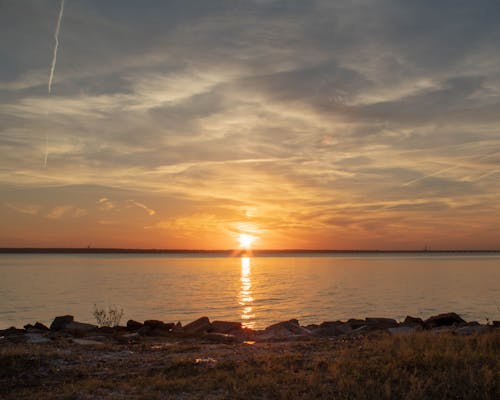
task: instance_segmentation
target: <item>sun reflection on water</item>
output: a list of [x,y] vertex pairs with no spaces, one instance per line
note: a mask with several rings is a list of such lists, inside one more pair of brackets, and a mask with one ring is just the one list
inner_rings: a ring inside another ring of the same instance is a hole
[[241,317],[243,326],[249,328],[253,328],[255,324],[254,320],[255,316],[252,305],[254,300],[252,296],[251,273],[251,261],[250,257],[241,257],[241,288],[239,294],[239,303],[241,307],[242,311]]

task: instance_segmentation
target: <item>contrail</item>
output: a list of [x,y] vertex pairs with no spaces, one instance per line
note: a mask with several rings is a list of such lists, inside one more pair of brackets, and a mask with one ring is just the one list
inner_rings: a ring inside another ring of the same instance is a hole
[[53,56],[51,65],[49,78],[48,83],[48,93],[50,96],[51,92],[51,88],[55,69],[57,57],[57,53],[59,45],[59,38],[58,40],[63,13],[65,0],[61,0],[61,4],[57,22],[56,29],[54,35],[54,43]]
[[[59,13],[56,28],[54,35],[54,45],[52,61],[51,63],[48,84],[48,95],[51,96],[51,88],[57,60],[57,53],[59,45],[59,35],[62,18],[63,17],[64,5],[65,0],[61,0]],[[45,146],[44,165],[44,169],[47,165],[48,153],[48,134],[46,131],[45,140]]]

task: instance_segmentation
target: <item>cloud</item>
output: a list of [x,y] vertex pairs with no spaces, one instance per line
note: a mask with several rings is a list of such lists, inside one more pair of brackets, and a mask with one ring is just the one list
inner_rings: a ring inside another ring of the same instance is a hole
[[70,205],[65,205],[61,206],[54,207],[51,211],[50,209],[49,213],[45,216],[50,219],[60,219],[65,217],[74,218],[79,218],[85,216],[88,212],[84,209],[80,208]]
[[33,215],[37,215],[41,208],[40,206],[36,205],[16,204],[9,203],[5,203],[6,206],[15,211],[24,214]]
[[[464,212],[463,219],[476,227],[464,207],[476,203],[493,216],[500,198],[496,185],[499,167],[500,54],[496,50],[500,35],[500,5],[485,1],[467,3],[422,1],[404,5],[388,0],[352,2],[311,1],[177,2],[154,2],[147,7],[128,2],[122,4],[90,2],[67,2],[57,63],[57,96],[48,99],[43,88],[57,8],[52,11],[35,1],[9,2],[0,16],[0,44],[7,61],[0,66],[0,150],[1,154],[0,189],[23,188],[56,192],[58,187],[98,185],[88,203],[77,207],[109,214],[101,221],[115,221],[111,213],[152,217],[147,225],[200,215],[200,208],[223,208],[215,217],[228,223],[211,226],[204,212],[202,219],[215,230],[228,233],[227,225],[238,224],[237,208],[252,207],[260,210],[259,225],[264,231],[266,226],[299,239],[299,231],[323,238],[333,235],[332,225],[350,227],[349,240],[379,223],[378,232],[405,232],[416,224],[424,228],[440,217],[453,221],[452,210]],[[47,170],[40,171],[47,132],[51,158]],[[20,195],[12,194],[9,204],[24,204]],[[62,203],[52,199],[45,207],[54,211]],[[495,222],[479,218],[484,229]],[[53,215],[71,215],[71,211],[57,211]],[[117,197],[116,189],[128,192]]]

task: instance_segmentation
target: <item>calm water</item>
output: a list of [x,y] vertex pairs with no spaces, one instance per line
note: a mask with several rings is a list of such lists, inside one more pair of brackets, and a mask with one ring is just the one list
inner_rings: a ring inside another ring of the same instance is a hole
[[303,324],[351,317],[384,316],[402,319],[408,314],[424,317],[441,312],[456,311],[466,318],[482,321],[500,318],[500,254],[452,255],[448,254],[310,255],[264,256],[248,258],[220,256],[180,255],[47,255],[0,255],[0,328],[38,321],[50,323],[54,316],[71,313],[80,321],[94,322],[92,312],[94,304],[101,306],[115,305],[125,310],[123,322],[130,318],[139,320],[150,319],[188,322],[202,315],[215,319],[240,320],[248,326],[260,328],[281,320],[296,318]]

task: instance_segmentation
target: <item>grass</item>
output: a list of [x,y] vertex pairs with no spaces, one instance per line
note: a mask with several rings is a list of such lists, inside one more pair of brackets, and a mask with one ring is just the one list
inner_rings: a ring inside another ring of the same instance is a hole
[[[500,399],[500,332],[494,331],[480,336],[459,337],[449,334],[439,334],[424,332],[408,337],[391,337],[385,334],[369,337],[346,340],[226,345],[202,344],[194,342],[170,343],[154,347],[149,343],[130,346],[109,346],[99,349],[81,347],[67,343],[35,346],[17,345],[0,345],[0,398],[13,399],[210,399],[410,399]],[[195,363],[195,358],[214,358],[216,363]]]

